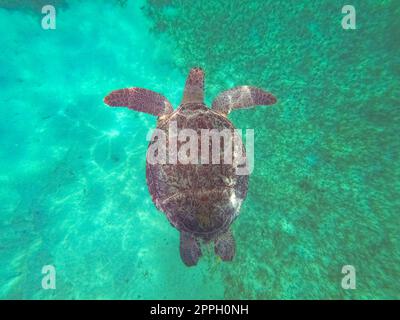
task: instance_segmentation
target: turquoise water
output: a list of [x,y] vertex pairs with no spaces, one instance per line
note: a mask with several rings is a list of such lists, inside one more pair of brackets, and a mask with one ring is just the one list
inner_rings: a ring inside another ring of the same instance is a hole
[[[153,0],[149,1],[69,1],[0,1],[0,150],[0,298],[7,299],[165,299],[302,299],[365,299],[400,298],[400,168],[399,164],[400,50],[400,3],[396,0],[351,1],[357,11],[357,30],[341,29],[342,1],[206,1]],[[214,255],[212,246],[203,247],[204,256],[196,267],[188,268],[181,262],[178,249],[179,235],[151,202],[145,179],[146,133],[157,124],[153,116],[104,107],[103,98],[111,90],[131,86],[144,87],[164,94],[175,106],[179,104],[187,71],[194,66],[202,66],[206,72],[206,100],[209,104],[219,91],[241,84],[255,85],[273,92],[279,101],[273,106],[232,112],[229,117],[237,127],[255,129],[255,168],[251,177],[248,196],[233,227],[237,245],[237,255],[232,263],[223,263]],[[42,30],[40,7],[51,2],[57,7],[57,30]],[[54,265],[57,272],[57,290],[43,290],[41,268],[45,265]],[[357,271],[357,289],[342,290],[342,265],[353,265]]]

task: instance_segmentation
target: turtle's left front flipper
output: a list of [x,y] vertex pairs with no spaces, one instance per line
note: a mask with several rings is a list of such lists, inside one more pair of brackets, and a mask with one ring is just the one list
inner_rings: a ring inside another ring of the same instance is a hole
[[235,88],[225,91],[219,94],[214,100],[212,104],[212,109],[225,115],[227,115],[231,110],[236,109],[251,108],[258,105],[270,105],[275,104],[277,100],[272,94],[261,89],[256,87],[246,86],[240,86]]
[[163,96],[153,91],[142,88],[127,88],[113,91],[103,99],[107,105],[115,107],[127,107],[136,111],[143,112],[157,116],[159,116],[173,112],[172,104]]

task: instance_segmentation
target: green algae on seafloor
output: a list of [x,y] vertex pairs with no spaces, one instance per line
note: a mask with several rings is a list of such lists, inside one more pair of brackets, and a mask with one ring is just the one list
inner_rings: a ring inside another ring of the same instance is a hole
[[[238,248],[238,255],[233,265],[223,266],[225,298],[400,298],[400,245],[398,212],[400,208],[399,189],[399,128],[400,48],[399,21],[400,7],[396,1],[356,1],[358,30],[348,32],[340,29],[341,5],[338,1],[309,1],[305,3],[290,1],[212,1],[192,3],[150,0],[145,10],[153,22],[153,33],[166,34],[174,41],[178,67],[183,71],[196,63],[207,70],[207,96],[210,100],[218,92],[231,86],[246,83],[266,88],[275,94],[279,101],[276,106],[234,112],[229,116],[238,127],[255,128],[255,169],[251,178],[248,198],[234,227]],[[353,263],[358,269],[359,283],[356,291],[345,291],[340,288],[341,266]]]

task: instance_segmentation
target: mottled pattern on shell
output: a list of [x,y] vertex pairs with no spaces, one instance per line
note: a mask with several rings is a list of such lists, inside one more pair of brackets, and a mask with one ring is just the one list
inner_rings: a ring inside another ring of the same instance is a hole
[[[248,176],[241,176],[236,174],[234,165],[223,163],[223,144],[221,144],[221,164],[192,164],[154,164],[146,163],[146,174],[147,182],[152,199],[158,209],[164,212],[172,225],[181,231],[185,231],[208,240],[214,238],[227,230],[229,226],[239,213],[241,203],[246,197],[248,186]],[[223,115],[215,112],[201,104],[185,104],[173,113],[160,119],[157,124],[157,128],[163,130],[168,138],[170,121],[176,121],[178,130],[188,128],[196,130],[199,138],[198,145],[200,149],[201,129],[234,130],[232,123]],[[244,146],[240,140],[243,155],[245,155]],[[183,142],[177,142],[178,150]],[[211,158],[211,143],[208,150]]]

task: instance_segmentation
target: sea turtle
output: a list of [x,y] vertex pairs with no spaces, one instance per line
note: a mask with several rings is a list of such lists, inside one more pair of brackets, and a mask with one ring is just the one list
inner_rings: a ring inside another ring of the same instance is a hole
[[[217,163],[210,160],[210,164],[196,163],[181,163],[178,159],[177,163],[151,163],[147,158],[146,165],[146,180],[153,202],[160,211],[164,212],[172,225],[180,231],[180,254],[183,261],[187,266],[195,266],[202,255],[199,240],[214,241],[215,252],[223,261],[231,261],[235,253],[235,241],[229,227],[239,213],[240,207],[247,194],[248,184],[248,175],[238,175],[235,170],[235,164]],[[241,86],[220,93],[213,102],[211,109],[204,104],[204,71],[200,68],[192,68],[187,78],[182,101],[178,109],[174,111],[170,102],[163,96],[155,92],[141,88],[128,88],[113,91],[105,97],[104,101],[108,106],[125,107],[157,116],[157,129],[162,130],[168,137],[171,133],[171,123],[175,121],[177,130],[192,129],[201,136],[201,129],[234,130],[234,126],[226,117],[232,109],[250,108],[257,105],[270,105],[276,103],[276,98],[271,94],[255,87]],[[177,140],[177,150],[183,145],[184,141]],[[240,148],[245,152],[243,142],[239,139]],[[166,151],[171,152],[169,146],[171,142],[167,141]],[[149,149],[156,139],[151,139]],[[211,144],[209,139],[207,147],[211,150]],[[226,150],[221,149],[221,159]]]

